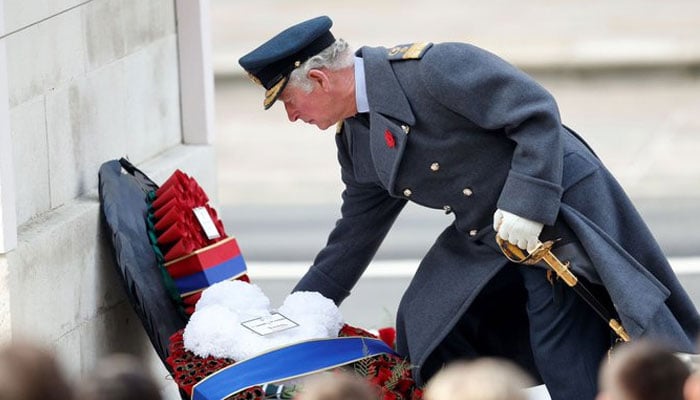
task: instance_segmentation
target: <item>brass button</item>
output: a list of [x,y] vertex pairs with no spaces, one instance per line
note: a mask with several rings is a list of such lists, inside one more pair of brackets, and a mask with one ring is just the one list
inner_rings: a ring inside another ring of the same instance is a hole
[[403,190],[403,195],[406,197],[410,197],[412,195],[412,191],[408,188],[407,188]]
[[470,188],[464,188],[463,190],[463,194],[468,197],[471,196],[472,196],[473,192]]
[[408,134],[410,130],[410,127],[406,125],[401,125],[401,128],[405,134]]
[[448,214],[452,212],[452,207],[450,205],[447,205],[443,206],[443,208],[446,214]]
[[469,236],[473,237],[477,235],[478,231],[479,230],[474,229],[469,231]]
[[430,167],[431,171],[436,172],[440,169],[440,167],[439,163],[435,162],[430,165]]

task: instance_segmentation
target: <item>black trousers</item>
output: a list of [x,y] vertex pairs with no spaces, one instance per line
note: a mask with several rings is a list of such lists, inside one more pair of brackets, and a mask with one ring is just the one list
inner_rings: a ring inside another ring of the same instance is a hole
[[[545,384],[553,400],[593,400],[597,393],[598,370],[613,340],[609,327],[565,283],[555,278],[549,281],[545,268],[510,264],[502,269],[481,292],[454,328],[429,357],[422,370],[424,381],[445,365],[456,360],[466,360],[484,356],[499,357],[510,359],[529,372],[534,379]],[[605,302],[609,302],[604,288],[580,279]]]

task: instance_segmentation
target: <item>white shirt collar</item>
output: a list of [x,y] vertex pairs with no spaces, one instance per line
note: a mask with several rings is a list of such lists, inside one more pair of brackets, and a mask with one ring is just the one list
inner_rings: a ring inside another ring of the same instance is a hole
[[369,105],[367,95],[367,90],[365,77],[364,62],[361,57],[355,57],[355,62],[354,66],[355,74],[355,84],[356,104],[358,113],[364,113],[369,112]]

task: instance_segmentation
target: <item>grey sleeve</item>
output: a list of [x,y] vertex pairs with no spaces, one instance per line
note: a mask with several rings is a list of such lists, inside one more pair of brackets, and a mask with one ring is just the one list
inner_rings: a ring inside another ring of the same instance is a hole
[[326,245],[316,257],[312,266],[296,285],[293,291],[317,291],[339,304],[349,295],[351,290],[367,267],[400,212],[407,201],[389,196],[385,189],[373,184],[358,183],[354,177],[352,162],[342,136],[337,135],[339,161],[345,189],[342,195],[343,202],[341,210],[341,217],[330,234]]

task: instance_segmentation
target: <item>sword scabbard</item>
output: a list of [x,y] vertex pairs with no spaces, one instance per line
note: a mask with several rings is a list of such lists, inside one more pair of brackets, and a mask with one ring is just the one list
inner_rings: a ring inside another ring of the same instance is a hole
[[570,263],[568,262],[561,262],[551,251],[547,249],[545,254],[541,257],[544,262],[547,263],[568,286],[572,287],[577,286],[578,280],[574,274],[570,271],[569,267]]
[[613,318],[609,320],[609,325],[612,330],[625,342],[629,342],[630,341],[630,337],[620,322]]

